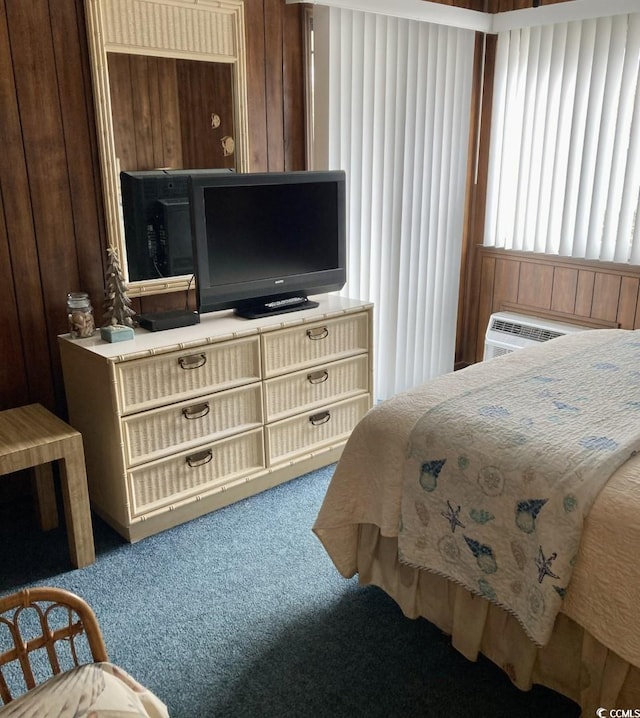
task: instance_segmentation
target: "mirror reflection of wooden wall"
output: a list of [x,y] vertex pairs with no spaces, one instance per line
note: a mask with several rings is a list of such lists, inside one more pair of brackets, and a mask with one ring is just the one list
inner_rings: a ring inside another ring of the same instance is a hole
[[107,54],[108,62],[115,149],[121,170],[145,170],[159,168],[235,168],[235,155],[228,151],[229,143],[225,138],[234,137],[233,96],[233,80],[230,64],[146,56],[111,52]]

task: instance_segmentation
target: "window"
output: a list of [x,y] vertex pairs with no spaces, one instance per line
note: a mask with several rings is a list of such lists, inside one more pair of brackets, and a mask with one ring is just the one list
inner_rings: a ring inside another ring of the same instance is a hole
[[474,45],[473,31],[380,15],[316,6],[314,22],[314,144],[316,168],[344,169],[347,173],[349,254],[346,294],[376,303],[374,335],[376,371],[375,398],[382,399],[453,369],[464,208]]
[[600,260],[640,264],[640,228],[637,220],[640,200],[640,13],[513,30],[498,35],[484,245]]

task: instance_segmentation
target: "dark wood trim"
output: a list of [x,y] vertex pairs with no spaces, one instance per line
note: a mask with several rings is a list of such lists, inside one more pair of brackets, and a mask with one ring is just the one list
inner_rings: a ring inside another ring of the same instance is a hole
[[484,70],[486,36],[481,33],[476,33],[475,40],[473,73],[468,144],[468,151],[463,232],[460,265],[460,282],[458,306],[455,356],[457,361],[464,361],[465,349],[465,327],[468,321],[468,312],[471,305],[470,294],[473,279],[474,255],[473,246],[475,242],[473,235],[476,224],[475,218],[478,210],[477,201],[478,197],[476,181],[479,150],[479,135],[482,118],[482,82]]
[[284,147],[285,143],[284,130],[283,66],[283,21],[284,7],[280,0],[264,0],[264,14],[265,52],[263,62],[266,69],[266,121],[267,125],[268,171],[284,171]]
[[284,37],[287,39],[283,48],[284,153],[284,167],[285,171],[306,169],[306,134],[307,124],[305,94],[306,90],[305,35],[306,31],[305,18],[306,8],[302,5],[286,5],[284,13]]
[[461,292],[459,301],[462,307],[462,325],[459,329],[459,334],[456,349],[456,363],[469,364],[474,362],[477,354],[479,314],[479,298],[482,291],[480,265],[481,259],[478,255],[477,247],[483,242],[489,153],[491,117],[493,94],[493,78],[497,40],[496,36],[486,36],[478,34],[476,41],[476,56],[474,72],[474,97],[478,111],[477,140],[474,146],[473,169],[473,181],[468,187],[470,208],[465,236],[466,250],[461,268]]

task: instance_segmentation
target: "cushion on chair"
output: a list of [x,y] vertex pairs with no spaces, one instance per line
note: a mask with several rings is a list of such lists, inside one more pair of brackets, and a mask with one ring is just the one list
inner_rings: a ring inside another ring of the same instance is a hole
[[0,718],[136,718],[170,718],[166,706],[150,691],[136,681],[126,672],[114,664],[102,662],[79,666],[53,677],[29,691],[0,709]]

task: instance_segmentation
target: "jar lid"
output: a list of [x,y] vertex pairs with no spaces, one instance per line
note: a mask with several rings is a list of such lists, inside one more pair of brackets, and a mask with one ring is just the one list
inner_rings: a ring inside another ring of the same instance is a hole
[[69,292],[67,296],[67,302],[69,306],[76,307],[86,307],[90,305],[88,292]]

